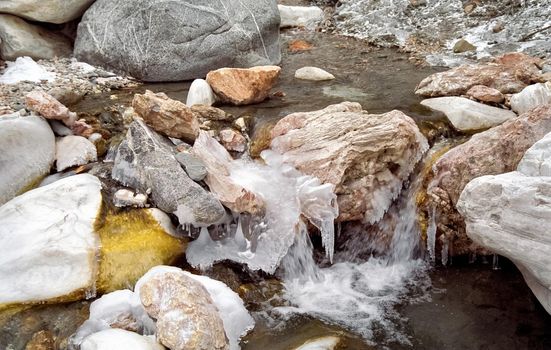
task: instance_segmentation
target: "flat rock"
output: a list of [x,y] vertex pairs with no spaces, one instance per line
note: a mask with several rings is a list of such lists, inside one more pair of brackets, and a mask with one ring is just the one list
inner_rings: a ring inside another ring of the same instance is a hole
[[500,124],[507,120],[516,117],[515,113],[511,111],[490,106],[461,97],[440,97],[423,100],[421,104],[434,110],[439,111],[445,114],[455,128],[461,131],[478,130],[495,126]]
[[76,136],[70,135],[56,139],[56,167],[58,172],[62,171],[70,167],[86,164],[97,161],[97,153],[96,146],[89,140],[81,136]]
[[224,68],[209,72],[207,75],[207,81],[222,102],[230,103],[236,105],[244,105],[257,103],[261,102],[267,98],[272,87],[279,76],[281,68],[277,66],[259,66],[247,69],[231,68]]
[[75,19],[79,18],[84,12],[95,0],[73,0],[69,1],[63,0],[4,0],[0,2],[0,12],[5,13],[9,13],[33,21],[53,23],[59,24],[68,22]]
[[199,124],[195,115],[190,108],[183,103],[179,101],[171,99],[163,93],[156,93],[146,90],[145,94],[136,94],[132,102],[132,106],[134,110],[145,122],[149,126],[156,131],[166,136],[191,141],[193,141],[197,135],[199,130]]
[[515,112],[519,113],[525,113],[537,107],[542,105],[551,104],[551,82],[547,82],[545,83],[541,83],[528,86],[518,93],[513,95],[510,100],[511,107]]
[[192,1],[176,0],[172,1],[158,0],[97,0],[85,13],[79,25],[75,46],[75,56],[85,62],[125,72],[133,77],[146,81],[178,81],[203,78],[209,71],[224,67],[249,67],[261,65],[278,64],[280,60],[279,33],[279,12],[275,1],[269,0],[216,0]]
[[317,177],[321,182],[336,185],[335,192],[338,196],[339,216],[337,220],[342,221],[362,220],[373,223],[381,219],[393,200],[401,190],[403,181],[407,179],[414,167],[428,147],[427,141],[421,133],[413,120],[401,112],[393,111],[379,115],[367,114],[358,103],[344,102],[318,111],[294,113],[283,118],[275,126],[272,131],[271,149],[281,154],[285,162],[291,164],[303,173]]
[[521,53],[510,53],[493,59],[490,63],[482,64],[475,64],[463,65],[446,71],[433,74],[420,82],[416,89],[415,93],[423,97],[456,96],[464,95],[472,87],[478,85],[482,85],[496,89],[505,94],[518,92],[530,84],[542,81],[541,72],[539,68],[544,62],[540,59],[531,57]]
[[316,6],[294,6],[278,5],[278,7],[281,19],[280,28],[295,27],[302,27],[315,28],[324,18],[324,14],[322,9]]
[[[34,24],[31,24],[20,18],[9,14],[0,14],[0,56],[5,60],[13,61],[18,57],[25,56],[29,56],[35,59],[52,59],[56,57],[69,57],[72,53],[72,46],[69,39],[61,35],[51,32],[44,28]],[[4,1],[0,5],[1,8]]]
[[191,107],[192,106],[198,104],[209,106],[213,105],[216,101],[214,93],[211,88],[209,84],[203,79],[195,79],[192,83],[189,89],[186,101],[186,105]]
[[168,213],[175,213],[182,224],[209,225],[217,222],[225,216],[225,210],[219,201],[192,180],[188,176],[175,158],[172,143],[168,140],[149,128],[143,121],[137,120],[130,125],[125,139],[118,148],[112,173],[113,178],[125,185],[136,189],[144,193],[151,190],[151,197],[158,208]]
[[493,103],[502,103],[505,99],[504,95],[498,90],[493,88],[487,87],[483,85],[475,85],[467,91],[466,95],[477,100],[482,102]]
[[6,150],[0,153],[0,206],[17,195],[36,184],[49,173],[55,158],[55,137],[47,122],[43,118],[36,116],[21,117],[18,113],[0,116],[0,149]]
[[314,67],[304,67],[299,69],[295,73],[295,78],[305,80],[321,81],[328,80],[332,80],[336,78],[330,73],[320,68]]
[[35,189],[15,198],[0,207],[0,276],[0,304],[29,303],[38,302],[84,292],[92,288],[96,277],[96,258],[99,242],[93,228],[102,203],[101,182],[93,175],[81,174],[62,179],[49,185]]

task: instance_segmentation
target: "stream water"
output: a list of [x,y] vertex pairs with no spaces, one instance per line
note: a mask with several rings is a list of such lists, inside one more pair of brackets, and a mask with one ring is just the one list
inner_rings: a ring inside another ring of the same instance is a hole
[[[340,337],[342,349],[528,349],[551,349],[551,318],[539,305],[513,265],[501,259],[501,269],[493,270],[491,264],[480,261],[470,264],[460,260],[450,261],[449,267],[434,267],[426,255],[417,220],[415,193],[422,187],[421,164],[405,186],[402,194],[378,226],[365,229],[383,232],[388,239],[381,240],[364,232],[336,232],[337,248],[332,265],[324,256],[320,238],[313,236],[313,241],[303,232],[282,262],[275,278],[260,274],[252,277],[236,264],[223,263],[208,272],[239,291],[257,322],[255,330],[244,339],[242,346],[245,350],[262,349],[285,350],[292,349],[313,338],[331,335]],[[283,35],[283,49],[282,76],[274,91],[284,91],[286,97],[275,97],[259,105],[223,108],[236,116],[250,115],[256,117],[253,139],[259,138],[264,127],[293,112],[319,109],[346,100],[360,102],[366,110],[375,113],[398,109],[413,117],[434,146],[426,157],[427,162],[445,139],[457,137],[441,117],[421,108],[413,90],[418,82],[437,69],[415,67],[409,63],[406,55],[390,49],[376,50],[355,39],[314,33],[289,32]],[[8,317],[0,315],[0,349],[22,349],[35,332],[46,328],[62,339],[68,337],[87,317],[88,301],[69,304],[36,307]],[[96,116],[108,124],[117,119],[117,112],[130,103],[133,94],[148,89],[167,93],[170,97],[185,101],[189,83],[145,85],[131,91],[113,91],[113,97],[106,95],[87,97],[70,109]],[[335,74],[338,79],[328,83],[296,81],[293,77],[294,70],[306,65],[319,66]],[[292,54],[285,48],[292,40],[305,40],[313,44],[313,50]],[[219,274],[214,270],[223,267]]]

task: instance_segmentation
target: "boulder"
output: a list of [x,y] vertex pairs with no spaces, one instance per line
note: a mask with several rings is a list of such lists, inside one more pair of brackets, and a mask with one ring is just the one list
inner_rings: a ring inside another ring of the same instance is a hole
[[433,110],[439,111],[445,114],[455,128],[461,131],[470,131],[488,128],[498,125],[509,119],[516,117],[515,113],[511,111],[479,103],[463,97],[440,97],[423,100],[421,104]]
[[70,167],[86,164],[97,161],[97,153],[96,146],[89,140],[81,136],[76,136],[70,135],[56,139],[56,166],[58,173]]
[[224,68],[209,72],[207,75],[207,81],[222,102],[230,103],[236,105],[244,105],[257,103],[261,102],[267,98],[272,87],[279,76],[281,68],[276,66],[259,66],[247,69],[231,68]]
[[39,116],[22,117],[17,113],[0,116],[0,149],[4,150],[0,154],[0,198],[0,206],[17,195],[39,183],[49,172],[55,158],[55,137],[47,122]]
[[149,126],[156,131],[166,136],[191,141],[195,139],[199,130],[199,125],[196,116],[188,106],[179,101],[171,99],[163,93],[156,93],[146,90],[145,94],[136,94],[132,102],[132,106],[134,110],[145,122]]
[[62,35],[53,33],[46,29],[35,24],[31,24],[20,18],[9,14],[0,14],[0,57],[5,60],[13,61],[17,58],[23,56],[29,56],[35,59],[52,59],[56,57],[69,57],[72,52],[72,46],[70,40]]
[[50,120],[57,120],[62,122],[67,126],[72,126],[77,119],[76,113],[72,112],[52,96],[45,92],[40,90],[34,90],[25,96],[25,101],[27,109],[33,111]]
[[491,62],[484,64],[475,64],[463,65],[446,71],[433,74],[420,82],[416,89],[415,93],[423,97],[454,96],[464,95],[472,87],[478,85],[482,85],[496,89],[505,94],[518,92],[527,86],[542,80],[540,68],[544,62],[540,59],[531,57],[521,53],[510,53],[493,59]]
[[278,7],[281,19],[280,28],[295,27],[300,27],[315,28],[324,18],[324,14],[322,9],[316,6],[294,6],[278,5]]
[[336,78],[330,73],[320,68],[314,67],[304,67],[299,69],[295,73],[295,78],[305,80],[319,81],[332,80]]
[[549,223],[551,219],[551,177],[549,155],[551,151],[551,134],[547,134],[544,138],[532,146],[526,153],[519,165],[517,171],[495,176],[483,176],[475,179],[468,183],[461,195],[457,205],[459,211],[465,219],[467,235],[477,243],[484,247],[513,261],[522,273],[527,283],[546,310],[551,314],[551,236],[549,232]]
[[323,182],[335,185],[335,192],[338,196],[339,216],[337,221],[363,220],[372,224],[381,219],[393,200],[399,193],[403,184],[428,147],[427,141],[421,133],[413,120],[401,112],[393,111],[379,115],[367,114],[358,103],[344,102],[318,111],[294,113],[283,118],[276,124],[271,133],[271,149],[281,154],[285,163],[291,164],[303,173],[317,177]]
[[428,187],[429,194],[432,198],[432,204],[439,213],[437,223],[440,232],[445,233],[453,244],[453,251],[455,255],[462,255],[477,251],[481,247],[473,246],[465,234],[463,220],[456,211],[456,205],[460,195],[467,184],[475,178],[486,175],[497,175],[515,170],[527,149],[551,131],[551,105],[547,105],[509,120],[501,125],[480,133],[473,135],[470,140],[450,150],[434,163],[433,169],[434,177]]
[[542,83],[531,85],[525,88],[520,92],[512,96],[510,100],[511,107],[515,112],[519,113],[525,113],[537,107],[542,105],[551,104],[551,82],[545,82],[547,83]]
[[156,338],[164,345],[172,350],[196,349],[201,350],[229,350],[229,345],[225,332],[223,322],[211,297],[203,285],[187,275],[181,270],[176,268],[165,270],[158,268],[152,270],[138,281],[135,291],[139,296],[142,304],[150,317],[156,319]]
[[217,222],[225,216],[225,210],[218,200],[188,177],[186,173],[175,158],[172,144],[168,139],[163,137],[152,130],[141,120],[136,120],[130,125],[125,140],[119,145],[112,173],[113,178],[125,185],[145,193],[151,190],[151,197],[159,209],[169,213],[175,213],[182,224],[209,225]]
[[111,350],[115,349],[120,350],[165,350],[165,347],[158,343],[157,342],[154,337],[143,336],[136,333],[120,329],[108,329],[93,334],[85,339],[82,343],[79,349],[82,350]]
[[189,89],[186,101],[186,105],[191,107],[192,106],[198,104],[209,106],[213,105],[215,102],[215,96],[209,84],[203,79],[195,79],[192,83]]
[[5,13],[9,13],[32,21],[54,23],[58,24],[65,23],[80,17],[84,12],[95,0],[72,0],[68,1],[64,0],[4,0],[0,2],[0,12]]
[[226,67],[248,67],[270,64],[278,64],[280,60],[279,35],[279,13],[274,0],[242,0],[237,2],[230,0],[189,0],[97,0],[86,12],[79,24],[74,53],[78,59],[89,63],[125,72],[136,78],[146,81],[179,81],[204,77],[211,70]]
[[493,88],[487,87],[483,85],[475,85],[467,91],[466,95],[479,101],[489,103],[502,103],[505,99],[504,95],[498,90]]

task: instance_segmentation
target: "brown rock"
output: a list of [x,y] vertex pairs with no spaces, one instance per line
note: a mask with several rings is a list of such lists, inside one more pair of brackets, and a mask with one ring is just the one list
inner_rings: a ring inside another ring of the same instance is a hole
[[482,102],[497,103],[501,103],[505,100],[504,96],[499,90],[482,85],[475,85],[467,91],[466,95]]
[[75,122],[77,118],[76,113],[72,112],[57,100],[46,92],[38,90],[34,90],[25,96],[26,105],[28,109],[37,113],[48,119],[57,120],[61,121],[68,126],[72,126]]
[[472,87],[478,85],[482,85],[499,90],[502,94],[519,92],[528,85],[542,81],[541,73],[538,67],[542,65],[542,60],[520,53],[511,53],[495,58],[491,63],[481,64],[462,65],[444,72],[435,73],[421,81],[414,92],[418,95],[426,97],[449,96],[457,96],[464,95]]
[[53,336],[51,332],[42,330],[34,334],[31,340],[26,344],[25,350],[54,350],[56,349],[55,345],[55,341]]
[[196,116],[200,123],[211,120],[212,121],[233,121],[234,117],[231,115],[220,109],[214,107],[198,104],[200,105],[195,105],[191,106],[191,110]]
[[247,143],[247,139],[239,132],[230,128],[226,128],[219,131],[219,138],[223,146],[229,151],[244,152],[246,148]]
[[318,177],[322,182],[334,184],[340,210],[339,221],[363,220],[371,223],[379,221],[401,189],[403,181],[407,179],[414,166],[428,147],[426,140],[413,120],[401,112],[393,111],[379,115],[372,115],[363,110],[358,103],[344,102],[318,111],[295,113],[283,118],[276,124],[271,133],[272,139],[271,148],[283,155],[284,161],[291,164],[304,173]]
[[312,44],[306,41],[302,40],[294,40],[289,43],[289,51],[293,53],[312,50],[313,46]]
[[476,134],[467,142],[448,151],[433,165],[434,177],[428,188],[428,193],[432,200],[431,205],[435,206],[439,213],[437,223],[440,233],[447,233],[453,241],[453,251],[455,255],[460,255],[475,252],[479,247],[473,245],[465,233],[463,219],[456,210],[456,205],[460,195],[468,182],[477,177],[485,175],[497,175],[515,170],[526,151],[536,142],[551,131],[551,104],[521,115],[487,131]]
[[154,93],[148,90],[143,94],[136,94],[133,99],[132,106],[134,110],[145,122],[149,126],[156,131],[166,136],[191,141],[195,140],[199,130],[199,124],[196,116],[191,109],[182,102],[168,98],[165,93]]
[[261,102],[267,98],[272,87],[279,76],[281,68],[276,66],[259,66],[247,69],[233,68],[224,68],[209,72],[206,79],[213,90],[223,102],[230,103],[236,105],[244,105],[257,103]]
[[476,46],[475,46],[466,40],[464,39],[460,39],[454,44],[453,51],[455,53],[462,53],[470,51],[476,51]]
[[147,275],[138,282],[140,286],[138,291],[142,304],[149,315],[157,320],[156,325],[157,329],[156,334],[158,341],[172,350],[224,350],[229,349],[228,341],[226,337],[222,320],[215,305],[208,292],[200,283],[187,276],[181,271],[175,271],[171,270],[148,277]]

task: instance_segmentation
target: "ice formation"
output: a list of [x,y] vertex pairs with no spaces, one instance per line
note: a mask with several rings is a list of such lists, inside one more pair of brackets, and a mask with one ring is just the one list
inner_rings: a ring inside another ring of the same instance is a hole
[[41,66],[35,62],[32,58],[26,56],[24,57],[18,57],[15,62],[8,62],[7,67],[0,79],[0,84],[15,84],[22,81],[28,81],[37,83],[41,81],[41,80],[54,81],[56,77],[55,73],[48,72]]

